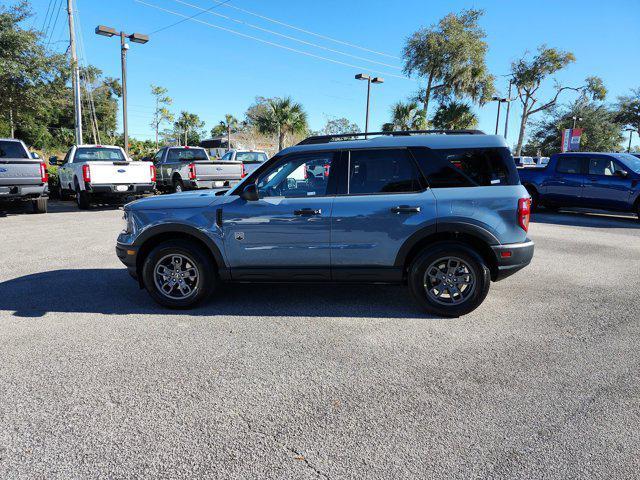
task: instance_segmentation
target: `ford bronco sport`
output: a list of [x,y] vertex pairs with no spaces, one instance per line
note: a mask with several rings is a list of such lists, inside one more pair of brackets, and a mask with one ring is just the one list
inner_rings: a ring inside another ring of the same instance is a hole
[[503,279],[530,263],[535,245],[527,237],[531,197],[520,183],[514,163],[502,137],[487,135],[477,131],[421,131],[359,134],[311,137],[275,155],[229,191],[192,192],[144,199],[125,205],[125,228],[118,238],[116,252],[130,272],[158,303],[173,308],[190,308],[208,297],[220,282],[302,282],[391,283],[406,284],[415,300],[428,312],[442,316],[459,316],[472,311],[484,301],[492,281]]

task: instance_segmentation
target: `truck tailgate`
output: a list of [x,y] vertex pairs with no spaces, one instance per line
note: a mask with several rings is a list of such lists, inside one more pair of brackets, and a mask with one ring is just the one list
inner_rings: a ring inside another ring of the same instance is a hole
[[88,163],[90,170],[91,184],[147,184],[152,183],[151,176],[151,162],[140,162],[136,161],[128,162],[93,161]]
[[19,159],[4,158],[0,160],[0,185],[37,185],[42,184],[41,166],[41,162],[30,159]]
[[240,180],[242,177],[242,162],[222,161],[211,161],[209,162],[195,162],[196,178],[201,181],[222,180]]

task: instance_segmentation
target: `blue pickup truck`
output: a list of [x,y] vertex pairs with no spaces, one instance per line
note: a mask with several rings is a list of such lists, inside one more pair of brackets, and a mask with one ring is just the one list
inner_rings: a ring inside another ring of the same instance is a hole
[[531,195],[533,209],[541,206],[551,209],[562,207],[580,207],[637,213],[640,219],[640,158],[626,153],[599,153],[575,152],[552,155],[546,168],[524,168],[518,169],[521,182]]

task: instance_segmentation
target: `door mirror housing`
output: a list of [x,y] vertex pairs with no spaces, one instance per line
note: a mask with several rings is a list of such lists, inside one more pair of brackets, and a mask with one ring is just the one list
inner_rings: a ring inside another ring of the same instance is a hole
[[255,183],[252,183],[245,186],[241,192],[240,197],[246,201],[255,201],[259,200],[259,195],[257,187]]
[[31,154],[30,155],[32,159],[40,159],[40,156],[35,152],[31,152]]
[[620,169],[615,171],[615,175],[616,175],[622,178],[626,178],[630,175],[629,174],[626,170],[622,170]]
[[55,166],[59,164],[58,160],[56,156],[51,156],[49,159],[49,165]]

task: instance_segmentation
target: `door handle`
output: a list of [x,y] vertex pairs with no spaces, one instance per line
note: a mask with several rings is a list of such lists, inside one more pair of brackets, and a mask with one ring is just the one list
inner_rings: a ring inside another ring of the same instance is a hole
[[398,206],[391,208],[391,212],[394,213],[398,214],[403,213],[417,213],[421,211],[421,207],[414,207],[403,205],[399,206]]
[[319,215],[322,213],[321,209],[317,209],[305,208],[303,209],[295,210],[293,215],[302,216],[308,216]]

